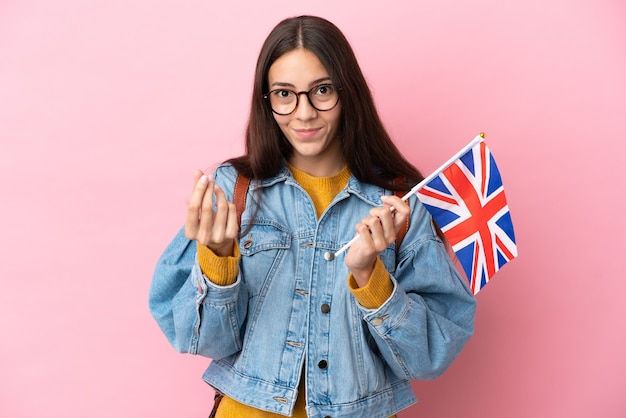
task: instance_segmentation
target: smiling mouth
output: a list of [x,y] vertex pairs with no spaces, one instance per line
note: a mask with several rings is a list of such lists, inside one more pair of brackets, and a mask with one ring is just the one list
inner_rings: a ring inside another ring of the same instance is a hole
[[318,128],[314,129],[294,129],[294,131],[298,136],[305,137],[309,137],[313,136],[319,132],[321,130]]

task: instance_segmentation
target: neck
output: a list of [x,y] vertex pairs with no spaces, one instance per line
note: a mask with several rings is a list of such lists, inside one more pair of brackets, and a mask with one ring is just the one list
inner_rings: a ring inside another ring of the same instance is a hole
[[346,162],[339,152],[334,154],[326,153],[328,154],[310,157],[299,155],[294,155],[288,160],[289,164],[299,170],[304,172],[309,175],[315,177],[331,177],[342,171],[346,165]]

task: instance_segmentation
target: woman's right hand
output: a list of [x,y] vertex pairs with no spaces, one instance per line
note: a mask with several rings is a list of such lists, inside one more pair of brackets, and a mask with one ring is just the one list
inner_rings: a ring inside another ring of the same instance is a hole
[[[194,187],[189,201],[185,226],[185,234],[188,239],[197,241],[197,243],[209,247],[218,257],[233,256],[234,241],[237,237],[239,228],[235,204],[227,200],[223,190],[216,185],[212,175],[206,175],[200,170],[195,170],[194,175]],[[214,198],[216,210],[213,210],[213,202]]]

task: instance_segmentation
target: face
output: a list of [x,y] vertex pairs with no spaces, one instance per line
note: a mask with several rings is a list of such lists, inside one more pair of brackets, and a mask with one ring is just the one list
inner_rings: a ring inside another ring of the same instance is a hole
[[[338,135],[341,116],[341,103],[327,111],[320,111],[313,107],[304,94],[299,96],[298,106],[294,112],[288,115],[278,115],[274,113],[274,117],[282,132],[293,148],[293,154],[289,162],[293,166],[314,176],[322,177],[334,175],[345,166],[341,153]],[[269,91],[282,88],[292,90],[296,92],[307,91],[321,84],[331,84],[329,74],[315,54],[303,48],[298,48],[284,54],[273,63],[268,72]]]

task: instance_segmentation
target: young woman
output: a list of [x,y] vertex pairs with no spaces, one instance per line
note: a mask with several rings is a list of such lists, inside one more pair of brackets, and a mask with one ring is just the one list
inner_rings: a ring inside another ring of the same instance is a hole
[[[348,41],[332,23],[317,17],[303,16],[284,20],[273,29],[262,47],[256,68],[245,155],[225,162],[212,173],[196,172],[184,229],[175,237],[158,262],[150,292],[150,310],[173,346],[179,351],[213,358],[202,378],[220,394],[216,417],[351,417],[388,418],[415,402],[409,380],[435,378],[445,371],[473,333],[475,301],[452,264],[430,216],[416,198],[406,202],[395,196],[392,190],[408,190],[423,177],[396,149],[379,119],[370,92]],[[233,200],[235,183],[246,177],[251,179],[241,220]],[[334,253],[353,237],[356,231],[361,236],[345,254],[335,257]],[[409,225],[401,243],[396,241],[401,230]]]

